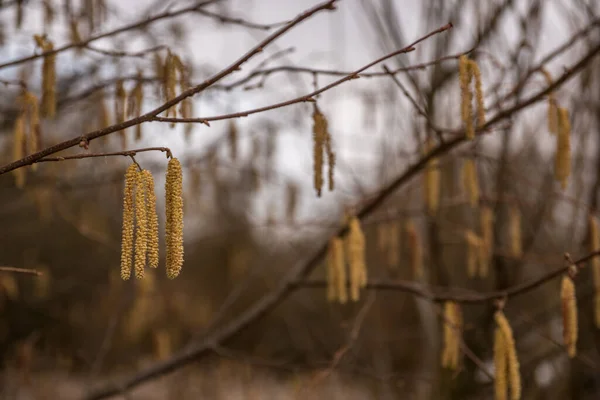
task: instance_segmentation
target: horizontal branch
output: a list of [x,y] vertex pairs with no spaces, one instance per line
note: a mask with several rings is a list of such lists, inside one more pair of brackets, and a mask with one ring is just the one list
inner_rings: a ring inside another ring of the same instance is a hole
[[35,161],[35,163],[48,162],[58,162],[62,161],[89,158],[107,157],[114,156],[123,156],[134,157],[139,153],[153,151],[159,151],[167,153],[167,158],[172,158],[172,153],[170,149],[166,147],[150,147],[146,148],[143,148],[125,151],[104,153],[88,153],[72,155],[68,156],[56,157],[46,157]]
[[17,273],[39,276],[43,275],[42,273],[36,270],[32,269],[19,268],[15,267],[5,266],[0,266],[0,272]]

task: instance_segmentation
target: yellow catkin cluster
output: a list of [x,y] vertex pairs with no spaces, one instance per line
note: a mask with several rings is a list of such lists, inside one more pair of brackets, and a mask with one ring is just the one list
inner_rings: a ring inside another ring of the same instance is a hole
[[408,220],[405,225],[406,241],[408,246],[410,261],[411,270],[413,275],[413,278],[418,279],[422,278],[423,274],[423,249],[421,241],[415,225],[412,220]]
[[335,153],[333,152],[331,136],[328,129],[328,123],[326,118],[315,104],[312,116],[313,122],[313,165],[314,187],[319,198],[321,195],[323,184],[323,176],[324,152],[326,153],[328,161],[328,177],[329,189],[331,192],[334,188],[334,177]]
[[[116,83],[115,88],[114,109],[115,119],[117,124],[124,123],[127,109],[127,93],[124,87],[124,82],[120,79]],[[127,149],[127,140],[125,130],[118,131],[121,138],[121,145],[123,149]]]
[[487,276],[487,271],[488,267],[484,242],[480,237],[471,230],[467,230],[465,233],[465,240],[467,247],[467,274],[471,279],[477,275],[481,277]]
[[470,158],[466,158],[464,162],[462,170],[462,174],[463,186],[467,193],[470,205],[473,207],[477,206],[479,202],[480,192],[477,171],[476,165],[474,160]]
[[342,239],[338,237],[333,237],[329,242],[327,258],[327,284],[328,282],[327,297],[328,301],[333,302],[338,301],[342,304],[346,303],[348,299],[347,288],[347,281],[344,254],[344,244]]
[[457,368],[459,361],[461,336],[462,336],[463,321],[461,309],[457,303],[450,301],[444,303],[444,312],[443,316],[444,320],[444,334],[443,339],[444,343],[441,362],[442,367],[454,370]]
[[[553,91],[548,94],[548,128],[549,132],[554,134],[558,133],[558,110],[556,98]],[[550,73],[544,68],[542,68],[541,71],[545,78],[547,85],[553,85],[553,79]]]
[[[137,81],[135,85],[132,89],[128,97],[127,113],[129,117],[137,117],[142,115],[143,103],[143,87],[142,76],[141,72],[138,72],[137,77]],[[137,141],[141,140],[142,136],[142,124],[137,124],[135,127],[135,140]]]
[[[436,158],[432,158],[427,163],[424,173],[424,193],[427,210],[430,216],[434,216],[437,212],[439,206],[440,186],[440,181],[441,175],[439,169],[439,160]],[[425,155],[429,154],[433,149],[433,139],[431,136],[427,138],[425,145]]]
[[134,203],[135,191],[138,170],[136,164],[131,164],[128,168],[125,175],[125,183],[123,201],[122,241],[121,248],[121,278],[126,281],[130,278],[134,245],[134,237],[135,227],[134,223],[135,213]]
[[[13,160],[18,160],[24,157],[26,153],[25,119],[23,115],[21,115],[16,118],[13,134]],[[24,168],[18,168],[13,170],[13,174],[15,178],[15,184],[17,188],[21,189],[25,186],[26,176],[26,172]]]
[[563,108],[558,108],[558,127],[556,155],[555,162],[555,179],[560,182],[562,189],[566,189],[571,170],[571,149],[570,142],[571,128],[568,111]]
[[494,342],[495,383],[495,400],[503,400],[507,399],[507,389],[510,388],[510,400],[519,400],[521,397],[521,380],[517,355],[512,330],[508,321],[502,311],[496,311],[495,316],[496,326]]
[[485,266],[482,271],[480,271],[482,277],[486,277],[488,274],[490,265],[493,257],[494,245],[494,216],[493,211],[489,205],[485,205],[480,208],[480,216],[481,236],[483,248],[485,252]]
[[228,142],[231,160],[235,161],[237,159],[238,139],[238,131],[237,126],[234,120],[229,120],[228,129]]
[[[41,116],[49,118],[54,118],[56,113],[56,53],[45,55],[43,59],[42,72],[42,88],[41,111]],[[44,52],[51,52],[55,49],[53,43],[44,36],[34,35],[34,39],[38,47]]]
[[479,67],[475,61],[468,59],[467,55],[462,55],[459,59],[459,78],[461,93],[461,118],[465,126],[466,137],[470,140],[474,139],[475,133],[473,122],[473,108],[472,104],[473,94],[471,88],[471,81],[475,80],[475,95],[477,107],[477,126],[481,127],[485,125],[485,110],[482,85],[481,74]]
[[569,356],[571,358],[575,357],[578,334],[578,326],[577,311],[575,285],[570,276],[566,275],[562,278],[561,287],[561,294],[560,292],[562,310],[563,324],[563,340]]
[[181,164],[177,158],[170,158],[168,165],[165,186],[166,197],[165,201],[166,207],[166,260],[167,274],[168,278],[173,279],[179,275],[184,261],[183,257],[184,253],[183,242],[183,213],[182,180],[182,169]]
[[522,258],[522,248],[521,225],[521,214],[519,209],[517,205],[512,205],[509,210],[509,238],[511,254],[514,258]]
[[144,277],[146,263],[152,267],[157,267],[159,259],[158,248],[158,219],[156,213],[156,199],[154,191],[154,182],[150,171],[144,170],[140,171],[135,163],[128,167],[125,176],[125,185],[123,201],[123,216],[121,262],[121,276],[123,280],[129,279],[131,274],[132,262],[136,278],[140,279]]
[[[600,256],[595,256],[590,261],[590,266],[592,273],[594,289],[594,318],[596,327],[600,329]],[[597,218],[593,215],[589,215],[589,234],[590,236],[589,249],[591,253],[600,251],[600,235]]]
[[346,245],[347,251],[347,256],[350,272],[350,293],[352,301],[358,301],[360,297],[360,290],[366,286],[367,282],[366,255],[365,253],[366,247],[365,237],[360,224],[360,220],[356,217],[351,217],[349,223],[349,232],[347,236],[347,241]]

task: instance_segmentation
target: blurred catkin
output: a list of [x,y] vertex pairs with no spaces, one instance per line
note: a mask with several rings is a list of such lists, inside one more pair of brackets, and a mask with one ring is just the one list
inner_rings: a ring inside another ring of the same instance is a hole
[[520,368],[515,345],[512,329],[503,312],[500,310],[495,313],[494,317],[498,328],[501,332],[504,344],[504,349],[508,372],[508,385],[510,388],[510,400],[519,400],[521,397],[521,380],[519,368]]
[[522,258],[522,248],[521,225],[521,214],[519,209],[517,205],[512,205],[509,210],[509,241],[510,245],[511,253],[514,258]]
[[479,128],[484,126],[486,122],[483,89],[480,69],[476,61],[472,60],[469,60],[469,66],[470,72],[475,82],[475,95],[477,107],[477,125]]
[[414,223],[412,220],[408,220],[405,226],[405,230],[407,238],[407,244],[409,252],[410,262],[412,274],[414,279],[418,279],[422,278],[423,274],[423,251],[422,244]]
[[184,252],[183,245],[183,213],[182,182],[182,169],[181,164],[177,158],[171,158],[168,163],[165,186],[166,197],[165,201],[166,207],[166,266],[168,278],[173,279],[179,275],[183,264],[183,256]]
[[570,142],[571,128],[568,111],[563,108],[558,108],[558,126],[557,143],[555,165],[555,177],[557,181],[559,181],[563,190],[567,188],[568,179],[571,172],[571,149]]
[[338,301],[342,304],[347,303],[347,282],[345,266],[343,240],[337,236],[330,239],[328,250],[327,266],[328,270],[328,301],[333,302]]
[[562,277],[561,286],[561,290],[560,294],[562,310],[563,324],[563,340],[569,356],[571,358],[575,357],[578,334],[578,329],[577,310],[575,286],[570,276],[566,275]]
[[365,243],[365,237],[360,224],[360,220],[356,217],[351,217],[349,221],[349,231],[347,235],[347,245],[348,261],[350,272],[351,296],[352,301],[358,301],[360,296],[360,289],[365,287],[367,283],[366,256],[365,253],[366,248]]
[[[439,206],[440,188],[440,179],[441,175],[439,169],[439,162],[437,158],[432,158],[427,163],[424,174],[424,180],[425,178],[424,187],[425,193],[424,193],[427,210],[430,216],[434,216],[437,212]],[[429,154],[433,149],[433,139],[430,135],[425,142],[425,155]]]
[[462,172],[463,185],[467,193],[470,205],[473,207],[477,206],[479,202],[480,192],[476,165],[474,159],[468,158],[464,160]]
[[[54,118],[56,113],[56,53],[48,54],[43,57],[42,74],[42,88],[41,111],[41,116],[49,118]],[[34,40],[44,53],[52,52],[55,49],[53,43],[43,36],[35,35]]]
[[473,125],[472,97],[473,97],[470,87],[472,76],[472,70],[470,67],[469,59],[465,54],[459,57],[459,78],[461,93],[461,118],[465,126],[466,135],[467,139],[471,140],[475,138],[475,133]]
[[134,230],[135,232],[134,219],[135,212],[134,205],[134,198],[136,186],[138,168],[134,162],[128,168],[125,174],[125,183],[123,199],[122,243],[121,246],[121,278],[124,280],[128,280],[131,273],[133,252],[134,240]]
[[[26,141],[25,132],[25,119],[22,114],[15,119],[15,124],[13,134],[13,152],[12,156],[15,161],[20,159],[25,156]],[[17,188],[21,189],[24,187],[26,179],[26,170],[23,168],[18,168],[13,170],[13,174],[15,177],[15,183]]]
[[492,208],[488,205],[483,205],[480,209],[480,219],[482,243],[483,248],[485,252],[485,265],[483,268],[481,275],[482,277],[486,277],[490,265],[493,258],[494,244],[494,214]]
[[327,156],[328,162],[328,183],[330,192],[334,189],[334,177],[335,155],[332,146],[332,139],[328,129],[328,123],[326,118],[315,103],[312,116],[313,122],[313,165],[314,187],[319,198],[321,195],[323,184],[323,176],[324,152]]
[[[548,128],[549,132],[554,134],[558,133],[558,110],[557,103],[554,92],[555,91],[551,91],[548,95],[548,112],[547,110]],[[545,78],[547,85],[553,85],[553,79],[550,73],[544,68],[542,68],[541,71]]]
[[450,301],[444,302],[444,309],[443,320],[444,328],[443,330],[444,334],[443,338],[444,344],[442,355],[442,367],[456,370],[459,362],[460,348],[460,342],[462,334],[462,328],[463,322],[461,309],[457,303]]

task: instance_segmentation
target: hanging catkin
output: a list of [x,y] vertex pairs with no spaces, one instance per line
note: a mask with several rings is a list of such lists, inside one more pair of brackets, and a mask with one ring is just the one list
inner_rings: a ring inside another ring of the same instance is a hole
[[472,75],[472,70],[470,67],[469,59],[465,54],[459,57],[459,77],[461,93],[461,118],[465,126],[466,138],[470,140],[474,139],[475,135],[474,126],[473,128],[472,94],[470,86]]
[[358,301],[360,296],[360,289],[365,287],[367,283],[367,275],[365,255],[365,237],[361,227],[359,219],[356,217],[351,217],[349,221],[349,231],[347,235],[347,256],[350,272],[350,279],[351,291],[350,296],[353,301]]
[[[437,158],[432,158],[427,163],[424,174],[424,189],[425,193],[424,193],[427,210],[430,216],[434,216],[437,212],[439,206],[440,184],[440,179],[439,162]],[[425,144],[425,155],[429,154],[433,149],[433,137],[428,137]]]
[[472,278],[476,276],[479,269],[478,267],[481,262],[481,240],[474,232],[470,230],[466,230],[464,235],[467,249],[467,273],[469,278]]
[[131,273],[133,252],[135,227],[134,222],[135,209],[134,206],[134,200],[136,185],[138,167],[135,163],[129,166],[125,174],[125,183],[123,199],[122,243],[121,246],[121,278],[124,280],[128,280]]
[[330,192],[334,189],[334,177],[335,155],[332,146],[332,139],[328,129],[328,123],[326,118],[315,103],[312,116],[313,122],[313,165],[314,187],[319,198],[321,195],[323,184],[323,176],[324,152],[327,156],[328,162],[328,183]]
[[511,254],[514,258],[522,258],[522,250],[521,227],[521,214],[519,208],[515,205],[511,205],[509,212],[509,235]]
[[[120,78],[116,83],[115,89],[114,108],[115,119],[117,124],[122,124],[125,120],[126,111],[127,105],[127,94],[122,80]],[[119,134],[121,138],[121,145],[123,149],[127,149],[127,141],[126,134],[125,130],[120,130]]]
[[166,213],[166,265],[168,278],[173,279],[179,275],[183,264],[183,256],[184,252],[183,245],[183,209],[182,186],[182,168],[178,158],[170,158],[168,165],[165,186],[166,197],[165,201]]
[[475,82],[475,95],[477,107],[477,125],[479,129],[484,126],[486,122],[485,114],[485,110],[482,81],[480,69],[477,63],[473,60],[469,60],[469,66],[470,72]]
[[158,218],[156,208],[156,200],[154,180],[150,170],[143,170],[143,179],[145,188],[146,200],[146,216],[148,220],[148,228],[147,233],[148,265],[152,268],[157,268],[159,263],[159,229]]
[[[548,112],[547,110],[548,128],[549,132],[554,134],[558,133],[558,111],[557,102],[555,96],[554,91],[551,91],[548,95]],[[550,73],[544,68],[540,69],[543,74],[548,85],[553,85],[553,79]]]
[[135,219],[136,223],[135,228],[136,232],[135,233],[135,246],[134,263],[135,275],[137,279],[143,279],[147,255],[148,231],[148,222],[146,204],[146,186],[144,180],[144,175],[142,171],[138,171],[136,175],[136,180],[135,184],[136,188],[135,193]]
[[[595,301],[594,302],[594,318],[596,327],[600,329],[600,255],[594,257],[589,261],[593,279]],[[600,251],[600,235],[597,218],[593,215],[589,215],[589,229],[590,235],[589,250],[591,254]]]
[[492,208],[487,205],[483,205],[480,209],[480,219],[482,243],[483,248],[485,252],[485,264],[482,268],[480,273],[481,277],[486,277],[488,273],[490,264],[491,264],[493,258],[494,244],[494,217]]
[[54,118],[56,113],[56,53],[52,53],[54,51],[54,44],[45,37],[35,34],[34,39],[44,53],[51,53],[46,55],[43,58],[42,73],[42,88],[41,111],[41,116],[49,118]]
[[460,348],[460,342],[462,334],[462,326],[463,324],[462,313],[458,304],[451,301],[444,302],[444,311],[443,318],[444,328],[443,330],[444,334],[443,338],[444,344],[442,355],[442,367],[454,370],[457,368],[459,362]]
[[327,262],[328,276],[328,293],[327,295],[328,301],[332,302],[339,301],[339,303],[344,304],[347,302],[347,282],[344,255],[344,244],[342,239],[338,237],[333,237],[329,242]]
[[[495,349],[498,348],[499,353],[495,355],[495,365],[502,367],[502,362],[498,362],[498,358],[504,355],[508,381],[508,386],[510,389],[510,400],[519,400],[521,397],[521,380],[518,361],[512,329],[503,312],[499,309],[494,316],[497,327],[495,341],[502,340],[500,344],[495,344]],[[497,368],[496,373],[496,399],[506,398],[506,385],[504,389],[504,397],[502,397],[502,391],[499,387],[501,382],[498,382],[499,373]]]
[[[24,116],[20,114],[15,121],[14,131],[13,136],[13,160],[18,160],[24,157],[26,152],[25,122]],[[21,189],[24,187],[26,179],[26,170],[23,168],[18,168],[13,170],[13,174],[15,178],[15,184],[17,188]]]
[[462,171],[463,186],[466,191],[471,207],[476,207],[479,202],[480,193],[476,165],[474,159],[468,158],[464,160]]
[[578,329],[577,310],[575,286],[571,277],[565,274],[562,279],[560,296],[561,300],[563,323],[563,341],[570,359],[576,356],[576,347],[578,335]]
[[494,378],[495,400],[507,400],[507,372],[508,366],[507,353],[507,349],[503,333],[499,327],[496,327],[494,334],[494,370],[495,368]]
[[557,143],[555,165],[555,179],[560,182],[562,189],[566,189],[571,169],[571,152],[570,143],[571,127],[567,110],[563,108],[558,108],[558,126]]

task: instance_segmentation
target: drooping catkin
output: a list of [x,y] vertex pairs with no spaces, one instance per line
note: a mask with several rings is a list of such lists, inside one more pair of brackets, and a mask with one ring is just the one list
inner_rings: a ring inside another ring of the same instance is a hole
[[[119,79],[116,83],[115,89],[114,108],[115,119],[117,124],[123,123],[125,120],[127,104],[127,94],[124,85],[123,80]],[[121,145],[123,149],[127,149],[127,141],[126,134],[125,130],[120,130],[119,134],[121,138]]]
[[347,237],[347,255],[350,272],[351,297],[352,301],[358,301],[360,296],[360,289],[365,287],[367,283],[367,275],[365,253],[366,248],[365,243],[365,237],[360,224],[360,220],[356,217],[351,217],[349,221],[349,231]]
[[156,208],[156,200],[154,178],[149,170],[143,170],[143,175],[146,197],[146,214],[148,221],[148,232],[147,230],[148,237],[147,241],[148,261],[148,265],[153,268],[157,268],[159,263],[159,229],[158,218]]
[[[127,111],[129,117],[137,117],[142,114],[143,102],[143,85],[141,72],[138,72],[137,77],[137,81],[136,85],[132,89],[130,94],[128,97],[128,102]],[[135,140],[137,141],[141,140],[142,134],[142,124],[137,124],[135,127]]]
[[144,174],[142,171],[138,171],[136,177],[135,204],[135,221],[136,221],[134,266],[136,278],[141,279],[144,277],[144,273],[147,256],[148,232],[148,223],[146,203],[146,187]]
[[479,128],[485,125],[486,121],[485,114],[485,110],[481,72],[477,62],[473,60],[469,60],[469,68],[473,78],[475,82],[475,95],[477,107],[477,125]]
[[[176,90],[177,76],[176,63],[175,58],[176,56],[169,51],[167,55],[165,60],[163,77],[164,81],[164,89],[165,101],[169,101],[176,97]],[[176,106],[173,106],[166,110],[166,117],[176,117]]]
[[313,110],[312,118],[313,120],[313,164],[314,186],[319,198],[321,195],[323,184],[323,176],[324,152],[327,156],[328,164],[328,185],[331,192],[334,188],[334,178],[335,156],[332,146],[332,140],[328,128],[328,123],[325,115],[321,112],[315,103]]
[[405,229],[409,253],[411,270],[414,279],[420,279],[423,275],[423,249],[420,238],[417,231],[414,223],[411,219],[406,222]]
[[[600,328],[600,255],[598,256],[594,256],[590,261],[590,266],[592,274],[595,294],[594,309],[594,319],[597,328]],[[588,219],[589,221],[589,230],[590,234],[589,249],[590,253],[594,253],[600,251],[600,235],[597,218],[593,215],[589,215]]]
[[173,279],[178,276],[182,268],[184,251],[183,246],[183,209],[182,186],[182,169],[181,164],[177,158],[170,158],[168,165],[165,186],[166,197],[165,201],[166,207],[166,266],[168,278]]
[[508,374],[508,385],[510,388],[510,400],[519,400],[521,397],[521,380],[519,368],[520,368],[517,356],[515,344],[511,327],[503,312],[500,310],[495,313],[494,317],[498,328],[502,334],[504,345],[504,351],[506,359]]
[[443,330],[444,334],[443,338],[444,344],[442,355],[442,367],[454,370],[457,368],[459,362],[460,348],[460,342],[462,334],[462,326],[463,324],[462,313],[458,304],[451,301],[444,302],[444,311],[443,318],[444,328]]
[[511,205],[509,212],[509,239],[510,243],[511,255],[515,258],[522,258],[522,248],[521,225],[521,214],[519,209],[517,205]]
[[330,240],[328,251],[327,265],[328,269],[328,301],[333,302],[338,301],[342,304],[346,303],[348,298],[347,293],[347,281],[344,256],[344,244],[342,239],[338,237],[335,237]]
[[468,57],[465,55],[459,56],[459,78],[461,93],[461,118],[465,126],[466,137],[470,140],[474,139],[475,135],[473,124],[472,98],[473,96],[470,87],[472,76],[472,71]]
[[480,277],[486,277],[488,273],[490,264],[491,264],[493,258],[494,244],[494,216],[492,208],[487,205],[483,205],[480,209],[480,219],[482,243],[483,248],[485,252],[485,263],[480,271]]
[[[27,127],[26,135],[28,144],[28,149],[27,153],[31,154],[39,151],[42,145],[41,142],[40,117],[39,110],[39,105],[37,97],[32,93],[25,90],[20,98],[22,111]],[[35,163],[31,165],[33,170],[37,170],[37,164]]]
[[578,323],[577,314],[576,295],[574,282],[570,276],[566,275],[562,277],[561,288],[561,294],[560,292],[562,310],[563,326],[563,340],[569,356],[571,358],[575,357],[578,334]]
[[134,234],[135,230],[134,219],[135,212],[134,203],[134,198],[135,194],[138,168],[135,163],[129,166],[125,174],[125,183],[123,199],[122,243],[121,246],[121,278],[124,280],[128,280],[131,273],[134,244]]
[[[440,181],[439,160],[436,158],[432,158],[427,163],[424,174],[425,183],[424,181],[425,200],[427,209],[430,216],[434,216],[437,212],[439,206],[440,186]],[[433,149],[433,137],[428,137],[425,144],[425,155],[429,154]]]
[[571,172],[571,149],[570,142],[571,128],[568,111],[564,108],[558,108],[558,126],[557,143],[555,165],[555,179],[560,182],[562,189],[566,189],[569,176]]
[[504,339],[504,335],[499,327],[496,327],[494,334],[494,367],[495,371],[494,376],[495,400],[507,400],[507,373],[508,365],[506,344]]
[[[558,133],[558,110],[557,103],[554,91],[551,91],[548,95],[548,109],[547,113],[548,123],[548,128],[549,132],[554,134]],[[541,71],[545,78],[547,85],[553,85],[553,79],[550,73],[545,68],[541,68]]]
[[[26,146],[25,129],[25,120],[22,114],[17,117],[15,121],[13,136],[13,152],[12,156],[15,161],[20,159],[24,157],[26,152],[25,150]],[[21,189],[24,187],[26,179],[26,170],[23,168],[19,168],[12,170],[15,177],[15,184],[17,188]]]
[[[54,118],[56,113],[56,53],[46,55],[43,57],[42,74],[42,87],[41,110],[41,116],[49,118]],[[36,35],[35,34],[34,39],[44,53],[51,52],[54,50],[54,44],[44,36]]]
[[470,205],[474,207],[478,206],[480,194],[476,165],[474,159],[468,158],[464,160],[462,171],[463,186],[467,193]]

